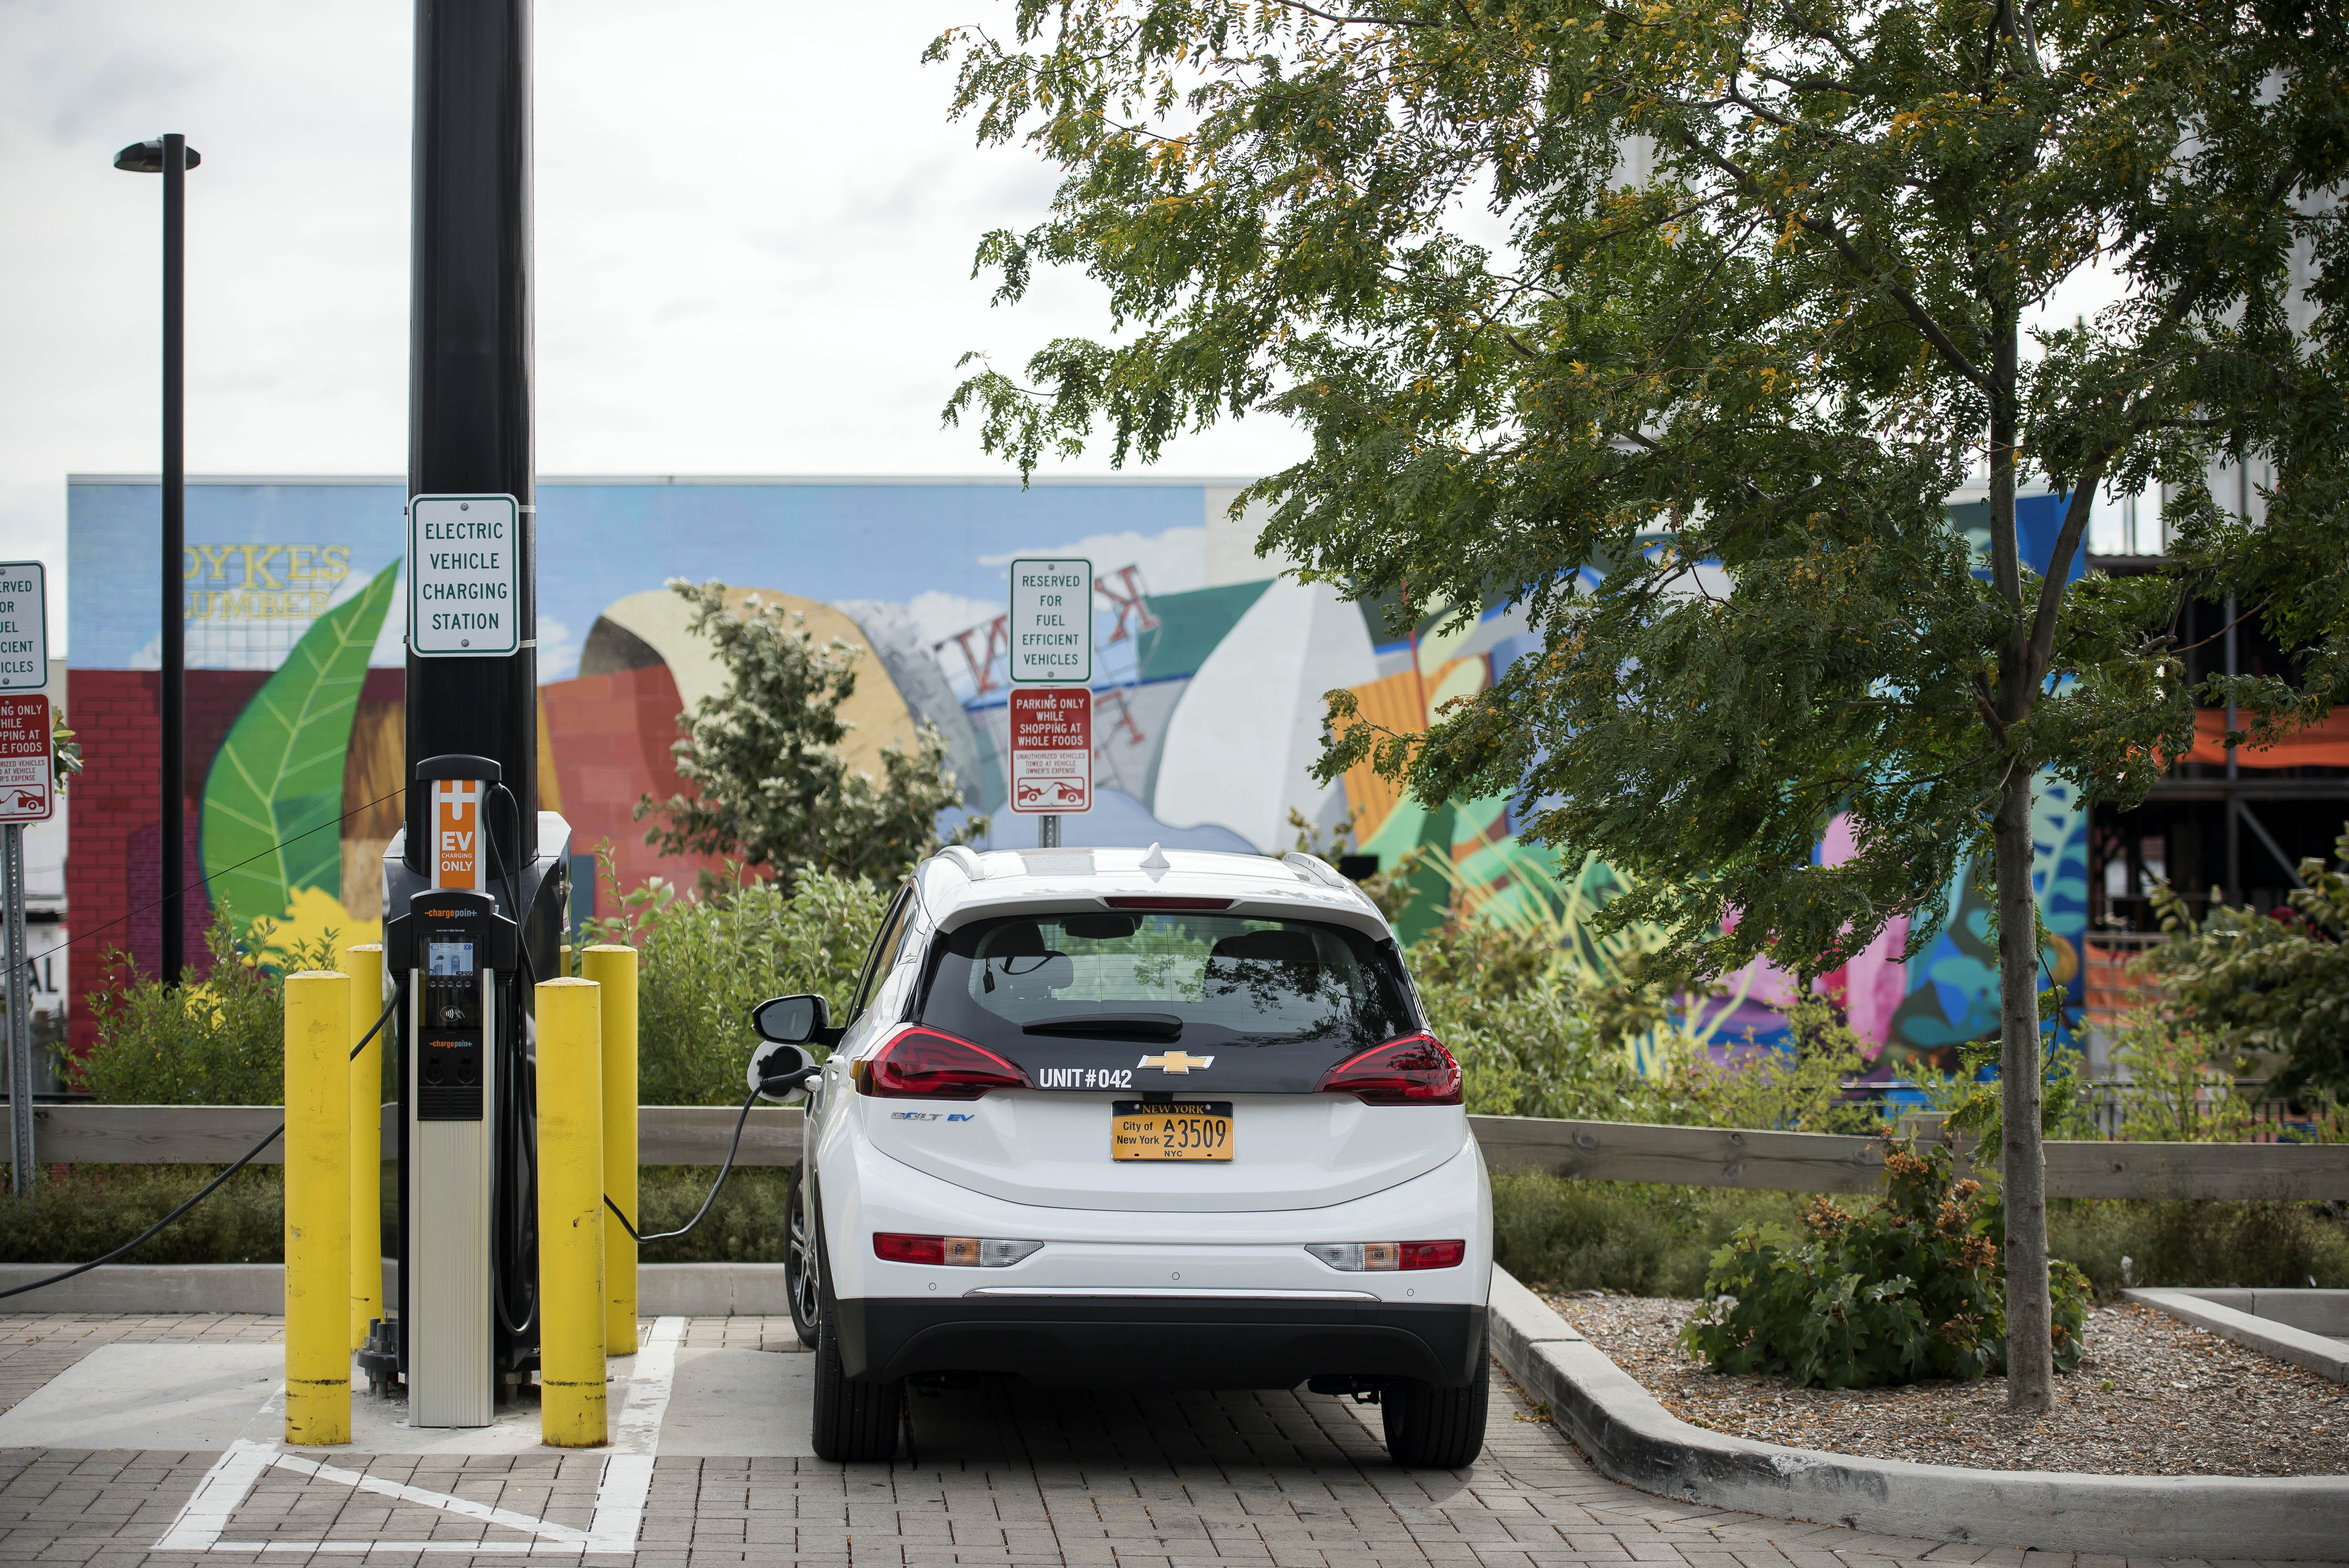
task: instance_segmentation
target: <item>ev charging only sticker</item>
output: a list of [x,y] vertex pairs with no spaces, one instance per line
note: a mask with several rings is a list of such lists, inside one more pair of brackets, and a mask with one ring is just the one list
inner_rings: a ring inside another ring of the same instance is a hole
[[521,648],[520,507],[515,496],[496,495],[419,495],[409,503],[409,645],[419,656],[497,656],[516,654]]
[[481,842],[481,781],[441,779],[431,782],[432,886],[439,889],[491,890]]

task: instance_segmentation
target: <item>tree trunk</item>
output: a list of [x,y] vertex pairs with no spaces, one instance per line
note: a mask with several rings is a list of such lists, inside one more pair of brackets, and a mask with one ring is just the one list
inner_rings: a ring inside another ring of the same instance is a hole
[[[2044,1412],[2052,1404],[2053,1365],[2041,1116],[2044,1084],[2038,1011],[2039,962],[2031,820],[2035,771],[2032,759],[2011,752],[1992,828],[1999,945],[2002,1126],[2002,1172],[2003,1194],[2009,1408],[2020,1412]],[[1997,708],[2008,734],[2027,720],[2040,694],[2041,676],[2033,665],[2016,521],[2019,322],[2010,297],[1996,305],[1990,389],[1989,501],[1992,585],[2012,609],[2012,627],[2002,653]]]
[[2018,765],[2005,786],[1993,822],[2001,991],[2002,1123],[2002,1173],[2003,1193],[2009,1408],[2015,1411],[2044,1412],[2052,1403],[2053,1361],[2041,1112],[2044,1085],[2038,999],[2037,925],[2032,883],[2033,856],[2031,831],[2033,776]]

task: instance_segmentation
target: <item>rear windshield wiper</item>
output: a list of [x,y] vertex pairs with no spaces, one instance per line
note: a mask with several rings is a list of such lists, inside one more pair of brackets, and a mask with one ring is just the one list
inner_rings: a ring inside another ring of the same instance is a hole
[[1023,1033],[1032,1035],[1061,1035],[1093,1037],[1107,1035],[1132,1036],[1172,1041],[1180,1037],[1185,1023],[1179,1016],[1158,1013],[1112,1013],[1050,1018],[1023,1025]]

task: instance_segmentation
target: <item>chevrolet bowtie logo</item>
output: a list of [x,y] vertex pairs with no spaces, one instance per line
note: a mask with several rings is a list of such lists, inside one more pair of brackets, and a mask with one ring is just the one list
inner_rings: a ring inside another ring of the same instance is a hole
[[1177,1049],[1159,1056],[1145,1056],[1139,1060],[1138,1067],[1143,1068],[1156,1068],[1174,1075],[1185,1075],[1194,1068],[1204,1069],[1212,1067],[1214,1056],[1194,1057]]

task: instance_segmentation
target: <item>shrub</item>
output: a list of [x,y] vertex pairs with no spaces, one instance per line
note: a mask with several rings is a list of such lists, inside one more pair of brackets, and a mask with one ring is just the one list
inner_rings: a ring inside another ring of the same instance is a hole
[[[700,1223],[687,1237],[642,1246],[639,1255],[644,1264],[719,1262],[779,1263],[785,1259],[788,1169],[751,1168],[734,1171]],[[639,1201],[643,1227],[648,1233],[675,1229],[689,1222],[707,1197],[718,1171],[703,1167],[647,1167],[642,1171]]]
[[2050,1204],[2051,1249],[2077,1264],[2102,1295],[2127,1286],[2287,1288],[2349,1288],[2349,1231],[2332,1207],[2322,1203],[2274,1201],[2258,1202],[2073,1200]]
[[[74,1264],[98,1257],[131,1240],[218,1174],[218,1166],[86,1166],[54,1167],[41,1180],[33,1206],[0,1201],[0,1259],[12,1262]],[[250,1167],[231,1178],[205,1201],[124,1260],[145,1264],[283,1262],[283,1172],[276,1167]]]
[[2304,859],[2298,869],[2302,886],[2289,894],[2290,907],[2263,914],[2248,908],[2214,907],[2200,921],[2167,885],[2157,889],[2154,901],[2169,940],[2137,961],[2139,969],[2166,985],[2178,1012],[2207,1031],[2228,1051],[2281,1060],[2271,1086],[2281,1095],[2321,1091],[2349,1097],[2349,829],[2335,842],[2341,867],[2330,868],[2319,858]]
[[1791,1194],[1567,1180],[1540,1172],[1505,1172],[1492,1177],[1495,1260],[1526,1283],[1568,1290],[1608,1290],[1642,1295],[1695,1296],[1702,1287],[1708,1256],[1742,1224],[1796,1219],[1801,1201]]
[[[1952,1180],[1953,1152],[1944,1143],[1919,1153],[1913,1146],[1887,1152],[1885,1195],[1857,1215],[1822,1196],[1805,1217],[1806,1239],[1775,1223],[1743,1226],[1714,1256],[1704,1284],[1709,1305],[1682,1329],[1685,1344],[1719,1371],[1783,1374],[1794,1387],[1868,1387],[1933,1377],[1978,1377],[2003,1367],[2005,1327],[2003,1284],[1991,1233],[1996,1219],[1977,1181]],[[2050,1263],[2055,1366],[2064,1372],[2078,1365],[2089,1294],[2087,1278],[2067,1262]]]
[[595,935],[639,947],[639,1104],[739,1104],[745,1093],[744,1074],[755,1039],[747,1019],[754,1004],[778,995],[808,992],[824,995],[836,1009],[844,1006],[888,899],[886,891],[870,882],[813,871],[802,874],[795,892],[786,894],[777,883],[749,879],[739,866],[730,866],[727,879],[714,879],[698,898],[665,898],[666,888],[639,890],[622,902],[623,913],[598,923]]
[[[284,1089],[283,988],[280,974],[262,954],[272,945],[273,926],[259,922],[250,940],[240,942],[222,913],[205,934],[212,960],[211,977],[198,984],[189,970],[174,983],[140,978],[112,993],[98,992],[88,997],[97,1020],[97,1038],[88,1055],[66,1063],[70,1082],[105,1104],[282,1104]],[[275,950],[292,970],[335,968],[334,932],[328,931],[315,948],[299,944]]]

